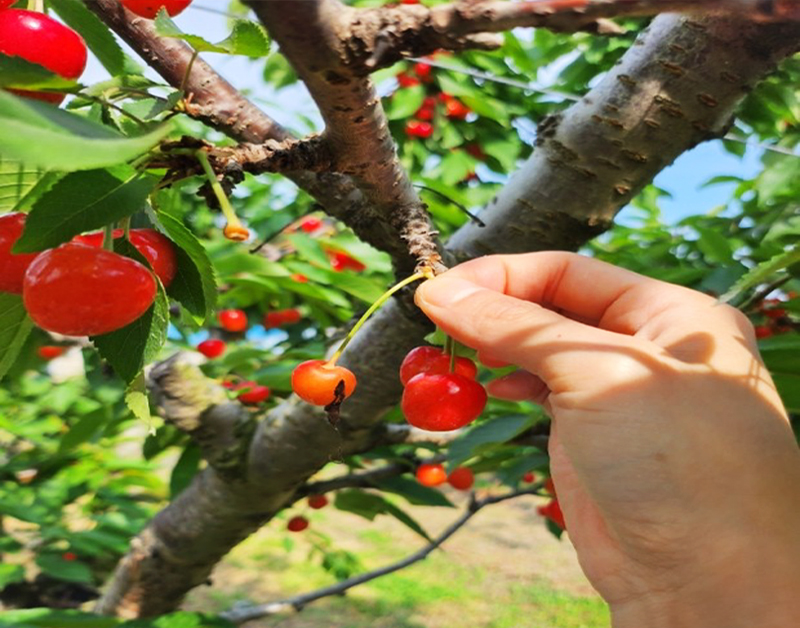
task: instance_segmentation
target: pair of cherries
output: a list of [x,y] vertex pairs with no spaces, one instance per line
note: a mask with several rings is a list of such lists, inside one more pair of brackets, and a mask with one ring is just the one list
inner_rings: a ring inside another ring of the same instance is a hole
[[[111,332],[126,326],[142,316],[152,305],[158,290],[154,271],[165,287],[171,283],[177,271],[177,261],[174,246],[166,237],[151,229],[131,230],[130,240],[153,268],[153,272],[138,262],[101,248],[103,234],[78,236],[71,242],[41,253],[14,254],[10,251],[23,232],[26,216],[20,212],[0,216],[0,291],[22,294],[24,306],[34,322],[43,329],[68,336],[95,336]],[[122,237],[122,230],[114,231],[114,238]]]
[[434,463],[422,463],[417,469],[415,473],[416,478],[423,486],[432,487],[441,485],[446,482],[458,490],[468,490],[474,485],[474,475],[471,469],[464,467],[457,467],[447,474],[442,464]]

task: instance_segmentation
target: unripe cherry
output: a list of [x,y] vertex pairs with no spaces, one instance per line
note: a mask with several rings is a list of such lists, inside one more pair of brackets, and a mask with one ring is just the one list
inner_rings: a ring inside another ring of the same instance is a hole
[[415,474],[417,479],[422,485],[430,487],[437,486],[443,484],[447,481],[447,475],[442,465],[435,463],[424,463],[419,465]]
[[356,379],[354,374],[346,368],[335,365],[330,365],[326,360],[308,360],[297,366],[292,373],[292,390],[303,400],[313,405],[326,406],[336,401],[336,391],[341,382],[345,382],[342,393],[344,399],[350,396],[356,388]]

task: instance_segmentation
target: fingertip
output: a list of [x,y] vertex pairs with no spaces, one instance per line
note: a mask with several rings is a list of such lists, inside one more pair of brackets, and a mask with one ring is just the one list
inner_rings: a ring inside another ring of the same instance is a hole
[[415,303],[424,310],[428,308],[454,308],[462,301],[484,289],[469,281],[455,277],[449,277],[445,274],[423,283],[417,290],[415,294]]

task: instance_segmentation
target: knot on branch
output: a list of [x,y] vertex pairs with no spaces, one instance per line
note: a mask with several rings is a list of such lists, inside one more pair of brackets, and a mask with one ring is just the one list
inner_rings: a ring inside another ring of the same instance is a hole
[[237,402],[229,400],[224,388],[205,377],[188,353],[179,353],[155,365],[149,372],[148,385],[160,414],[165,420],[187,434],[201,449],[204,459],[222,475],[232,479],[241,477],[246,463],[246,455],[256,424],[253,418],[243,406]]
[[300,140],[291,139],[283,141],[269,140],[262,144],[243,144],[233,147],[212,148],[209,152],[209,159],[216,172],[225,173],[235,169],[253,174],[268,172],[283,172],[304,171],[325,172],[333,169],[333,154],[326,139],[321,136],[313,136]]

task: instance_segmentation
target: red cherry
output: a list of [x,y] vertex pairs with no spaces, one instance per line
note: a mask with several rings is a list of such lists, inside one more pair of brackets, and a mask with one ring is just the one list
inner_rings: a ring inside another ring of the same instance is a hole
[[23,288],[23,299],[25,307],[34,322],[45,330],[72,336],[92,336],[101,335],[124,327],[137,319],[149,309],[157,294],[157,285],[153,274],[138,262],[109,251],[74,243],[68,243],[40,254],[26,271]]
[[414,116],[419,120],[425,121],[429,121],[433,120],[436,111],[432,108],[427,108],[423,106],[415,112]]
[[[12,56],[18,56],[30,62],[41,66],[62,77],[69,79],[77,79],[85,69],[87,58],[87,47],[81,36],[70,28],[42,13],[19,9],[10,9],[0,12],[0,53]],[[24,90],[10,90],[19,95],[58,104],[64,100],[66,94],[40,92]]]
[[76,554],[72,552],[66,552],[62,554],[62,559],[66,561],[74,561],[78,558]]
[[311,495],[308,499],[308,504],[310,508],[315,509],[319,509],[323,508],[328,505],[329,501],[325,495]]
[[783,308],[773,308],[769,309],[763,310],[763,314],[767,317],[771,319],[778,319],[783,318],[787,316],[787,311]]
[[192,0],[122,0],[122,4],[129,10],[137,15],[150,19],[154,19],[161,7],[164,7],[170,16],[174,16],[179,14],[191,4]]
[[40,253],[24,254],[14,254],[10,251],[22,233],[26,219],[26,215],[21,213],[11,213],[0,216],[0,292],[22,293],[24,274],[28,267]]
[[300,224],[300,228],[307,233],[312,233],[316,231],[323,225],[323,221],[321,219],[314,217],[305,217]]
[[423,121],[409,120],[406,124],[405,131],[407,136],[410,137],[422,138],[424,139],[432,136],[434,129],[431,123]]
[[447,99],[445,106],[445,115],[449,118],[462,120],[466,118],[471,111],[471,109],[455,98]]
[[326,406],[335,401],[335,391],[340,382],[344,381],[344,398],[350,397],[356,387],[356,379],[354,374],[346,368],[339,366],[332,366],[323,360],[310,360],[302,363],[295,368],[292,374],[292,389],[300,398],[313,405]]
[[773,336],[774,334],[773,330],[769,327],[765,326],[758,326],[754,327],[756,338],[761,339],[767,338]]
[[444,92],[440,92],[437,97],[440,102],[445,103],[449,102],[449,101],[454,99],[454,97],[448,93]]
[[246,330],[248,325],[247,316],[245,312],[239,309],[227,309],[219,312],[218,315],[218,320],[221,327],[230,332],[241,332]]
[[[439,347],[427,346],[413,348],[406,356],[400,366],[400,380],[404,386],[415,376],[421,374],[445,374],[450,372],[450,356]],[[455,372],[470,379],[475,379],[477,372],[477,368],[471,359],[464,357],[456,357]]]
[[290,519],[287,524],[287,529],[292,532],[299,532],[304,530],[309,527],[309,522],[305,517],[301,516],[295,516]]
[[9,7],[17,1],[18,0],[0,0],[0,10],[5,9]]
[[296,282],[301,283],[306,283],[310,280],[309,279],[308,277],[300,273],[296,273],[291,275],[291,279]]
[[338,272],[349,269],[358,272],[365,270],[366,266],[361,262],[357,260],[345,252],[328,250],[328,254],[332,268]]
[[299,310],[292,308],[291,309],[272,311],[264,315],[264,325],[267,329],[280,327],[284,325],[295,324],[301,320],[302,316]]
[[420,2],[420,0],[401,0],[401,3],[404,4],[410,5],[413,4],[419,4]]
[[543,489],[547,492],[555,497],[556,495],[556,491],[554,483],[552,477],[548,477],[543,484]]
[[523,476],[522,480],[526,483],[533,483],[536,481],[536,477],[534,473],[532,472],[526,472]]
[[447,481],[447,475],[442,465],[441,464],[427,463],[423,463],[416,469],[416,478],[422,485],[430,487],[441,485]]
[[474,485],[474,474],[469,468],[463,467],[458,467],[451,472],[448,477],[447,480],[449,484],[458,490],[468,490]]
[[251,381],[245,381],[235,386],[233,390],[240,390],[245,391],[238,394],[237,399],[242,403],[249,405],[254,405],[262,403],[269,398],[271,392],[269,388]]
[[563,530],[566,530],[566,526],[563,513],[557,499],[553,499],[552,501],[545,505],[537,507],[537,513],[553,522],[557,526]]
[[37,350],[37,354],[40,358],[44,360],[49,361],[58,357],[64,354],[66,350],[64,347],[56,346],[46,345],[38,348]]
[[480,145],[476,143],[469,143],[465,148],[466,152],[472,156],[479,160],[486,160],[486,155]]
[[401,407],[406,419],[412,426],[431,431],[447,431],[460,428],[475,420],[482,412],[487,402],[486,390],[478,382],[456,373],[430,375],[422,373],[409,380],[403,392]]
[[[174,244],[166,237],[154,229],[132,229],[130,233],[130,242],[145,258],[161,281],[165,288],[170,285],[177,272],[177,258]],[[74,237],[73,241],[101,248],[104,237],[103,232],[94,232]],[[123,229],[114,229],[112,238],[117,239],[123,237]]]
[[423,62],[419,62],[414,65],[414,71],[417,76],[421,81],[426,82],[430,82],[432,78],[433,67],[429,64]]
[[220,356],[226,351],[226,343],[219,339],[208,339],[197,344],[197,350],[207,358],[212,359]]
[[398,83],[401,88],[406,88],[415,86],[420,84],[419,80],[411,76],[405,72],[400,72],[396,77]]

